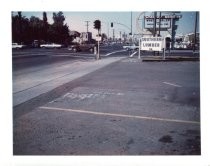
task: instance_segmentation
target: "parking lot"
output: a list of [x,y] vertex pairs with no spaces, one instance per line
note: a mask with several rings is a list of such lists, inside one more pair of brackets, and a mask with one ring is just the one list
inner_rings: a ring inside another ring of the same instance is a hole
[[[125,58],[121,60],[71,82],[63,88],[63,94],[41,105],[14,119],[14,155],[198,155],[201,153],[200,130],[200,85],[199,62],[142,62],[137,59],[131,58]],[[37,101],[47,97],[53,93],[57,93],[56,89],[39,97]]]

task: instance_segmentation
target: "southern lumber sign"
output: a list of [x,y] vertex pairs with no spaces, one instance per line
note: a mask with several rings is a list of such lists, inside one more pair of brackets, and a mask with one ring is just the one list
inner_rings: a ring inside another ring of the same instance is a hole
[[142,37],[141,40],[141,50],[152,51],[162,51],[163,47],[163,43],[164,41],[162,37]]

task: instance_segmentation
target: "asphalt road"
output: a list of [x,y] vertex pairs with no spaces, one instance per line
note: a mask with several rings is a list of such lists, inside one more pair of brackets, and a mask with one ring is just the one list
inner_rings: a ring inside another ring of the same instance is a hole
[[[71,51],[66,48],[58,49],[47,49],[37,48],[35,49],[23,49],[15,50],[15,48],[12,52],[13,62],[13,71],[19,70],[20,69],[27,68],[33,66],[38,66],[42,65],[51,64],[62,62],[80,60],[88,61],[89,60],[95,59],[95,55],[94,54],[87,51],[85,52],[79,52],[75,53]],[[113,45],[105,46],[100,46],[100,53],[102,58],[112,57],[119,56],[119,54],[109,54],[113,52],[122,50],[122,45],[118,44]],[[194,54],[192,50],[171,50],[170,52],[166,50],[166,56],[170,57],[180,55],[178,56],[199,57],[199,51],[196,51]],[[123,53],[121,52],[120,56],[130,56],[133,52],[126,51]],[[142,51],[140,56],[154,55],[154,53]],[[136,53],[135,56],[138,56],[138,53]],[[158,55],[158,53],[155,54]]]
[[[13,135],[14,151],[14,155],[200,155],[201,151],[200,132],[200,89],[199,62],[143,62],[139,61],[135,58],[128,58],[124,53],[125,58],[121,60],[64,85],[23,104],[18,108],[14,108],[14,112],[25,108],[25,113],[13,119],[14,131]],[[123,56],[119,52],[113,56]]]
[[[16,70],[28,68],[33,66],[37,66],[50,65],[63,62],[74,62],[79,60],[80,61],[86,61],[95,59],[95,54],[88,51],[84,52],[78,52],[74,53],[73,51],[66,49],[68,48],[56,49],[47,49],[37,48],[35,49],[23,49],[15,50],[15,48],[12,52],[13,62],[13,71],[18,71]],[[100,51],[101,56],[104,58],[109,57],[114,55],[108,55],[107,57],[107,54],[117,51],[122,50],[122,48],[119,44],[114,46],[101,46]],[[128,53],[124,54],[127,55]]]

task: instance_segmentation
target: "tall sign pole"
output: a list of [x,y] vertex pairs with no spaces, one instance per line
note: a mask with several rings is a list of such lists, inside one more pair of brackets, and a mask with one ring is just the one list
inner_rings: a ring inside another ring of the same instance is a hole
[[195,48],[196,42],[196,38],[197,38],[196,34],[197,28],[197,22],[198,12],[196,12],[195,18],[195,22],[194,35],[194,41],[193,52],[195,52],[196,46]]
[[160,37],[160,33],[161,23],[161,11],[159,14],[159,35]]
[[141,42],[139,37],[139,48],[138,59],[141,59],[141,54],[140,56],[141,51],[140,53],[141,49]]
[[[153,37],[157,36],[156,35],[156,20],[157,12],[154,12],[154,22],[153,33]],[[154,57],[155,55],[155,50],[154,52]]]
[[153,32],[153,37],[157,36],[156,35],[156,22],[157,12],[154,12],[154,19]]

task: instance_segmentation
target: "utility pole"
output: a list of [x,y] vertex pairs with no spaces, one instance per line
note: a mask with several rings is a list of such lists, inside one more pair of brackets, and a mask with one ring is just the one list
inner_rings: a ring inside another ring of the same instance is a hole
[[131,36],[132,34],[132,10],[131,12]]
[[87,32],[88,32],[88,28],[89,24],[90,21],[85,21],[86,23],[87,28]]
[[196,46],[195,48],[197,35],[196,32],[197,34],[197,22],[198,12],[196,12],[195,18],[195,22],[194,35],[194,41],[193,52],[195,52]]
[[115,38],[115,32],[113,28],[113,42]]

